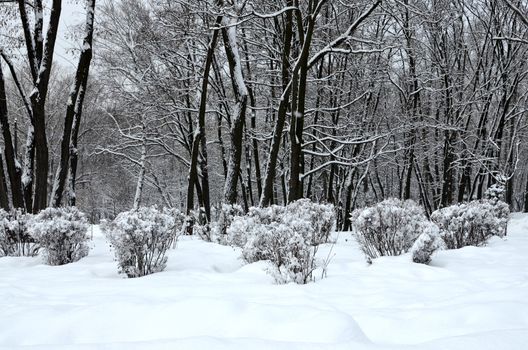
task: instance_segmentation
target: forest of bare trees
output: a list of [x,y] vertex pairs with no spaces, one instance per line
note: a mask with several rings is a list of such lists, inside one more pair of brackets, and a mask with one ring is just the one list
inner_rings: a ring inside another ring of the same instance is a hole
[[349,213],[355,208],[391,197],[417,200],[428,214],[453,203],[482,198],[487,188],[496,183],[506,186],[505,199],[512,209],[528,211],[528,99],[528,5],[521,0],[193,0],[151,0],[85,1],[86,19],[77,31],[76,68],[72,69],[53,63],[62,0],[0,1],[0,63],[0,118],[3,144],[0,172],[0,203],[3,208],[17,207],[36,212],[48,206],[77,205],[96,221],[139,205],[158,204],[190,212],[203,207],[203,220],[212,220],[220,203],[239,204],[244,208],[286,203],[302,198],[331,203],[338,209],[338,229],[350,229]]

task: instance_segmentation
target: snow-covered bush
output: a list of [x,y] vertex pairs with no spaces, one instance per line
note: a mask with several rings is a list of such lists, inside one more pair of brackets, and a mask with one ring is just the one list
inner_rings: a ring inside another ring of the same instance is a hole
[[250,208],[248,213],[244,216],[237,216],[233,218],[231,224],[227,229],[227,243],[236,246],[243,248],[242,255],[244,260],[249,263],[262,260],[269,260],[272,266],[270,272],[278,284],[292,282],[304,284],[311,280],[313,271],[317,266],[315,255],[318,244],[326,242],[335,225],[335,215],[333,206],[315,203],[308,200],[300,200],[283,207],[274,205],[266,208]]
[[488,200],[479,200],[466,203],[461,203],[440,209],[432,213],[431,220],[439,226],[440,230],[440,234],[448,249],[457,249],[466,246],[480,246],[486,243],[491,236],[497,236],[502,237],[506,235],[507,225],[509,214],[509,209],[507,204],[501,201],[492,199]]
[[116,259],[118,262],[119,273],[124,273],[130,278],[143,276],[164,270],[167,262],[166,252],[171,246],[181,228],[182,222],[175,219],[174,215],[166,211],[160,211],[154,207],[141,207],[139,209],[121,213],[111,222],[103,223],[102,228],[108,240],[115,251]]
[[244,247],[248,240],[251,236],[252,228],[257,225],[268,225],[272,223],[278,223],[282,221],[282,216],[285,210],[285,207],[274,205],[264,208],[256,207],[251,207],[246,215],[233,217],[230,226],[226,229],[227,237],[227,244],[239,247]]
[[[306,237],[312,245],[315,245],[328,242],[329,237],[335,228],[336,218],[334,205],[329,204],[325,204],[313,202],[309,199],[301,199],[287,205],[285,211],[282,215],[281,221],[290,225],[295,228],[296,225],[301,225],[297,231],[306,232],[310,234],[310,237]],[[307,223],[309,227],[306,227]]]
[[28,222],[32,219],[32,215],[25,212],[19,209],[13,209],[8,212],[0,208],[0,256],[36,256],[39,250],[39,246],[33,237],[28,233]]
[[312,278],[312,273],[317,268],[317,263],[315,257],[317,247],[310,244],[302,233],[296,231],[289,225],[276,222],[268,224],[259,224],[248,227],[248,234],[249,238],[244,246],[242,254],[245,261],[250,263],[262,260],[268,260],[271,266],[269,271],[277,283],[285,283],[294,282],[300,284],[308,283]]
[[251,207],[245,216],[236,216],[232,218],[231,225],[226,229],[227,237],[227,243],[236,246],[243,247],[248,239],[248,228],[257,225],[268,225],[274,223],[281,223],[292,228],[292,230],[302,235],[307,242],[312,245],[316,245],[327,242],[329,237],[335,226],[335,213],[333,205],[312,202],[308,199],[302,199],[283,206],[273,205],[265,208]]
[[411,248],[411,254],[413,262],[417,263],[428,264],[431,262],[431,258],[434,252],[445,247],[445,245],[440,235],[438,226],[433,223],[428,224],[425,229],[425,230],[416,240]]
[[34,238],[44,252],[46,263],[50,265],[61,265],[77,261],[88,255],[89,248],[88,243],[90,238],[87,234],[88,226],[88,222],[84,214],[74,207],[68,207],[64,208],[48,208],[35,215],[29,226],[29,232]]
[[351,218],[357,241],[368,260],[382,256],[391,256],[403,254],[408,251],[421,233],[425,231],[429,223],[422,208],[413,201],[410,200],[404,201],[395,198],[385,200],[370,207],[355,210],[351,215]]

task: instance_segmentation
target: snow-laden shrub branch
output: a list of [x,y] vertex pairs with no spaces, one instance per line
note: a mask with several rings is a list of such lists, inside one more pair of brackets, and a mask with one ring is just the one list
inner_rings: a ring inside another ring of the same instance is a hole
[[432,213],[431,220],[437,224],[440,229],[440,234],[448,249],[457,249],[466,246],[479,246],[484,245],[491,236],[497,236],[502,237],[506,235],[507,231],[507,224],[510,212],[507,204],[493,197],[488,200],[481,200],[458,204],[440,209]]
[[411,254],[413,262],[417,263],[428,264],[431,262],[431,258],[434,252],[441,249],[445,249],[445,245],[440,235],[438,226],[433,223],[431,223],[425,227],[425,231],[418,237],[411,248]]
[[29,222],[32,218],[32,215],[26,213],[19,209],[14,209],[8,212],[0,208],[0,256],[36,256],[39,250],[39,246],[33,237],[29,234],[28,229]]
[[115,251],[116,259],[118,263],[119,273],[124,273],[130,278],[143,276],[164,270],[167,262],[166,252],[175,240],[182,227],[182,215],[174,210],[168,210],[160,211],[154,207],[141,207],[136,210],[121,213],[111,222],[103,223],[102,228],[108,240]]
[[421,233],[425,231],[429,224],[422,208],[413,201],[410,200],[404,201],[397,199],[387,199],[370,207],[354,210],[351,215],[351,218],[356,239],[360,247],[366,256],[368,261],[381,256],[393,256],[402,254],[409,251],[413,244]]
[[88,222],[84,214],[74,207],[68,207],[64,208],[48,208],[43,210],[38,214],[34,216],[29,228],[29,232],[35,239],[44,251],[46,263],[50,265],[61,265],[77,261],[88,255],[89,250],[88,243],[90,238],[87,234],[88,226]]

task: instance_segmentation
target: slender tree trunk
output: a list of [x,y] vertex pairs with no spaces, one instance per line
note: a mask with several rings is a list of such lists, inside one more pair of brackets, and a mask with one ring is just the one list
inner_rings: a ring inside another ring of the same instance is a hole
[[248,91],[246,87],[242,71],[242,64],[238,49],[236,30],[236,25],[232,24],[230,27],[222,29],[223,38],[226,55],[228,61],[233,89],[236,101],[234,116],[230,135],[231,143],[227,174],[224,192],[224,200],[230,204],[235,204],[237,199],[237,184],[240,172],[240,166],[243,147],[243,142],[245,118],[247,105]]
[[146,160],[147,150],[145,129],[144,127],[144,132],[143,136],[141,152],[140,165],[139,163],[140,168],[138,176],[135,195],[133,205],[133,210],[138,210],[141,204],[142,195],[143,191],[145,177],[146,167]]
[[75,76],[73,85],[70,92],[67,105],[62,139],[61,144],[61,155],[54,183],[51,197],[52,199],[52,206],[57,207],[61,205],[64,191],[68,175],[70,156],[70,149],[73,126],[77,101],[79,97],[79,93],[82,87],[86,87],[92,55],[92,47],[94,23],[95,0],[89,0],[86,5],[87,11],[85,23],[85,36]]
[[[262,183],[259,152],[257,138],[249,136],[250,140],[251,138],[251,143],[253,154],[254,161],[255,177],[257,188],[257,198],[260,198],[262,193]],[[251,128],[255,133],[257,129],[256,122],[256,111],[257,103],[255,97],[254,87],[251,85],[247,86],[250,105],[252,108],[250,122]],[[251,66],[249,57],[248,50],[247,42],[244,30],[242,30],[243,34],[243,45],[245,54],[246,62],[246,70],[249,80],[253,79],[251,72]],[[251,188],[251,183],[249,183],[250,193],[252,193]],[[247,131],[247,125],[246,128]]]
[[311,44],[316,19],[315,12],[308,17],[308,26],[304,35],[299,27],[299,36],[303,38],[303,43],[300,60],[300,67],[298,77],[296,100],[292,107],[292,116],[290,124],[290,176],[289,183],[288,202],[294,201],[303,197],[304,193],[303,188],[304,157],[302,151],[305,110],[305,105],[307,89],[307,80],[309,68],[308,64]]
[[83,108],[83,104],[87,86],[87,80],[84,80],[80,90],[76,105],[74,119],[72,128],[72,132],[70,146],[70,153],[69,176],[68,174],[69,181],[68,198],[70,206],[76,206],[76,181],[78,165],[78,138],[80,127]]
[[35,145],[34,128],[33,121],[31,121],[28,127],[26,141],[25,150],[24,167],[22,179],[23,192],[25,204],[27,212],[32,212],[33,204],[34,163],[35,159]]
[[7,211],[10,209],[8,195],[8,191],[5,176],[3,161],[1,154],[0,156],[0,207],[5,210]]
[[[207,103],[207,93],[209,82],[209,77],[215,49],[219,33],[219,28],[214,28],[207,52],[202,81],[198,120],[198,124],[194,134],[192,146],[187,195],[187,215],[194,208],[194,187],[198,182],[198,175],[197,171],[198,163],[199,147],[201,144],[203,161],[201,166],[202,176],[202,188],[204,200],[204,204],[207,220],[211,220],[209,197],[209,190],[207,162],[207,146],[205,130],[205,118]],[[215,26],[219,27],[222,21],[222,16],[217,16]]]
[[[283,92],[280,99],[274,128],[272,141],[267,163],[262,194],[260,201],[260,206],[267,206],[272,204],[274,185],[278,155],[285,123],[291,89],[287,86],[290,84],[290,56],[293,31],[293,18],[292,11],[287,11],[285,15],[282,56],[282,84]],[[286,6],[293,6],[293,0],[286,0]]]
[[5,157],[8,175],[10,180],[13,206],[17,208],[24,208],[24,203],[21,181],[21,169],[14,150],[8,117],[7,100],[5,86],[1,64],[0,65],[0,121],[4,142],[4,157]]

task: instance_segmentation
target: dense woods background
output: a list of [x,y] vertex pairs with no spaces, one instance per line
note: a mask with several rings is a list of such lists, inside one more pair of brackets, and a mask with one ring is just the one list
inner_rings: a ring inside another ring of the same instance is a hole
[[209,221],[220,203],[238,203],[243,207],[282,204],[304,197],[337,205],[339,229],[348,229],[351,209],[392,197],[417,200],[428,213],[453,203],[481,198],[487,188],[496,183],[506,186],[505,200],[513,210],[528,210],[527,93],[528,5],[519,0],[353,0],[229,0],[154,0],[86,1],[86,21],[76,32],[78,63],[73,71],[53,62],[61,1],[0,1],[0,117],[3,145],[0,172],[0,200],[2,207],[24,207],[29,211],[74,203],[97,220],[143,204],[158,204],[188,211],[202,206]]

